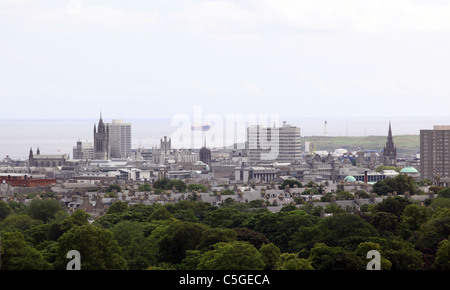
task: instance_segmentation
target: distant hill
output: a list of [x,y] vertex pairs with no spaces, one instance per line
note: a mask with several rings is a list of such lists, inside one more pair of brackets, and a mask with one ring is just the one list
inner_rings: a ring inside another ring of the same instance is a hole
[[[346,149],[350,151],[358,149],[363,150],[382,150],[386,143],[387,136],[348,136],[350,137],[336,136],[329,137],[323,136],[310,136],[308,137],[302,137],[302,143],[307,142],[311,142],[311,144],[316,144],[316,150],[322,150],[333,151],[340,148]],[[420,135],[393,135],[393,141],[397,148],[397,153],[400,155],[413,155],[419,152],[420,148]]]

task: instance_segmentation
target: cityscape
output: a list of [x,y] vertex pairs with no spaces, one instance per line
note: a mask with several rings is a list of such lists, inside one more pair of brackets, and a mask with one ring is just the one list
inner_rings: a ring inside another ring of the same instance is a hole
[[397,3],[341,1],[231,1],[150,1],[143,3],[72,0],[63,1],[26,1],[0,1],[0,37],[6,41],[0,48],[0,97],[3,102],[0,118],[0,274],[11,270],[77,270],[121,270],[144,272],[144,278],[166,279],[173,287],[194,286],[205,287],[254,284],[281,288],[279,283],[301,281],[304,270],[345,272],[375,270],[420,273],[450,271],[450,100],[448,42],[450,4],[439,1],[427,2],[404,0]]

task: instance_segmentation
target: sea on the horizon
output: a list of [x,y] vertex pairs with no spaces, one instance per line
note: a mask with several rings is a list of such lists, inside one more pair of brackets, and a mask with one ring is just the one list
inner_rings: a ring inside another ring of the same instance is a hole
[[[26,160],[31,147],[35,153],[38,146],[42,154],[67,154],[71,157],[73,152],[73,148],[78,140],[85,142],[93,142],[93,125],[98,123],[98,119],[65,120],[0,120],[0,161],[7,156],[15,160]],[[334,118],[319,117],[315,118],[280,118],[278,123],[281,127],[284,120],[289,124],[300,127],[302,136],[382,136],[387,135],[389,122],[391,122],[393,135],[419,135],[421,129],[432,129],[433,125],[450,125],[450,117],[394,117],[390,118],[378,117],[360,117]],[[126,123],[131,123],[133,149],[140,148],[150,149],[155,146],[159,146],[160,140],[166,136],[171,139],[180,128],[180,124],[173,126],[171,119],[122,119]],[[240,143],[245,142],[245,134],[238,137],[226,138],[224,145],[229,146],[235,142]],[[197,149],[204,145],[205,135],[193,147]],[[212,125],[210,130],[214,132],[214,124],[207,124]],[[111,122],[111,120],[104,118],[104,122]],[[222,126],[226,126],[225,119]],[[207,141],[207,145],[212,143]]]

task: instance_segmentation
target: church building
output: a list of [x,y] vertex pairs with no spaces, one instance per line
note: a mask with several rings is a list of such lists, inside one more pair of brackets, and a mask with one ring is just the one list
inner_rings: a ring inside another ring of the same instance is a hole
[[383,165],[388,166],[397,166],[397,149],[393,141],[391,126],[391,124],[389,121],[389,128],[387,140],[383,152]]
[[109,128],[107,124],[106,127],[103,121],[100,113],[100,118],[98,124],[98,129],[94,123],[94,159],[97,160],[109,160],[110,156],[109,139]]

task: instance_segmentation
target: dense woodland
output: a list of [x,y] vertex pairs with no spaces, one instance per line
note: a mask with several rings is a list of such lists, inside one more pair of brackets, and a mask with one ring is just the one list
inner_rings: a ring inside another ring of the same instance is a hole
[[[437,197],[420,204],[400,196],[388,197],[380,203],[366,206],[357,212],[349,212],[335,205],[330,205],[324,210],[332,216],[321,217],[322,208],[306,203],[299,205],[288,205],[275,213],[269,211],[263,200],[246,203],[239,203],[230,198],[225,198],[222,205],[217,206],[197,201],[181,201],[174,204],[132,205],[119,201],[111,205],[105,214],[93,222],[89,222],[89,214],[79,209],[69,215],[58,201],[50,197],[33,199],[28,205],[15,202],[0,202],[1,270],[65,270],[69,260],[66,256],[70,250],[80,251],[82,270],[291,270],[364,270],[369,260],[365,257],[369,250],[378,250],[381,254],[381,270],[450,270],[450,188],[434,188]],[[379,183],[374,189],[388,191],[397,185],[402,191],[400,180]],[[403,190],[412,190],[410,180],[406,180]],[[192,185],[190,189],[202,189]]]

